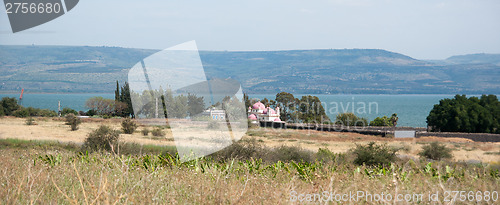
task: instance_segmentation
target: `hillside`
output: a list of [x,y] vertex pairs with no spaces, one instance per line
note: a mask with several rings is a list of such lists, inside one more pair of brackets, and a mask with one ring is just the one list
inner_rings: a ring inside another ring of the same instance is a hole
[[[496,79],[500,78],[500,55],[480,54],[451,57],[439,62],[418,60],[401,54],[378,49],[332,49],[328,50],[253,51],[200,51],[200,56],[208,78],[232,78],[240,81],[246,93],[274,93],[282,91],[297,93],[336,94],[411,94],[500,93],[500,82]],[[129,68],[144,58],[158,51],[154,50],[108,47],[65,46],[0,46],[0,92],[18,91],[23,88],[30,92],[114,92],[115,80],[126,81]]]

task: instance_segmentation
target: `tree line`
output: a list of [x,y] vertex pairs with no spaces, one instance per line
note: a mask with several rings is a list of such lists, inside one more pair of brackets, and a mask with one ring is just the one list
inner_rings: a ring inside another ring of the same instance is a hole
[[500,103],[496,95],[482,95],[480,98],[474,97],[467,98],[466,95],[457,95],[451,99],[444,99],[440,100],[439,104],[434,105],[427,118],[427,124],[431,127],[432,131],[453,132],[484,133],[500,133],[499,124],[500,126]]

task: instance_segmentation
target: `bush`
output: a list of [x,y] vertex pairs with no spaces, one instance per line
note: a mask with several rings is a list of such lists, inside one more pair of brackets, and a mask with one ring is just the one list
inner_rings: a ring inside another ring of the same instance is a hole
[[366,165],[370,166],[377,165],[388,165],[396,159],[396,150],[391,149],[384,145],[375,145],[375,142],[371,142],[365,146],[361,145],[357,145],[351,152],[355,156],[354,163],[358,165]]
[[70,125],[71,129],[71,131],[79,130],[78,129],[78,125],[81,124],[81,120],[73,114],[71,113],[65,116],[66,120],[66,125]]
[[149,134],[150,130],[146,127],[144,127],[141,132],[142,132],[143,135],[146,136]]
[[12,113],[13,116],[22,118],[30,116],[29,115],[29,111],[25,108],[21,108],[17,110]]
[[372,121],[371,121],[369,125],[372,126],[393,126],[392,122],[391,122],[390,118],[386,117],[388,116],[384,116],[382,117],[378,117],[376,118]]
[[54,111],[46,109],[42,109],[30,107],[25,107],[19,106],[19,108],[12,113],[13,116],[22,118],[31,116],[52,117],[57,116],[57,113]]
[[9,116],[13,114],[14,111],[18,110],[19,106],[20,107],[17,103],[17,99],[15,98],[4,97],[0,102],[1,107],[3,107],[3,111],[5,115]]
[[448,148],[444,145],[439,144],[441,143],[435,142],[430,143],[430,144],[423,146],[423,150],[418,155],[424,158],[435,160],[448,159],[452,158],[451,149]]
[[97,115],[96,111],[92,109],[91,109],[87,111],[86,114],[88,116],[92,116]]
[[333,152],[326,148],[319,148],[317,153],[316,154],[316,159],[319,161],[326,163],[346,163],[346,158],[345,154],[341,153],[337,154]]
[[65,115],[70,114],[78,115],[78,112],[70,108],[65,107],[61,112],[62,117],[63,116],[67,116]]
[[103,125],[102,124],[99,128],[90,133],[89,134],[84,143],[82,147],[83,151],[101,151],[103,150],[112,152],[116,153],[116,148],[118,147],[119,137],[119,132],[110,128],[110,127]]
[[36,125],[36,124],[35,120],[31,117],[29,117],[28,119],[27,117],[25,124],[28,125]]
[[312,152],[307,150],[302,149],[301,147],[295,146],[283,146],[276,148],[272,151],[271,155],[274,162],[280,160],[286,162],[292,161],[299,162],[303,161],[306,162],[312,162],[314,161],[314,157]]
[[368,123],[367,119],[358,117],[353,113],[341,113],[336,116],[336,120],[335,122],[336,124],[340,124],[344,126],[361,126],[363,127],[368,125]]
[[123,133],[128,134],[132,134],[137,128],[138,127],[136,123],[130,119],[127,119],[123,120],[121,124]]
[[153,136],[160,137],[165,136],[165,132],[159,127],[155,127],[157,128],[154,128],[151,132]]
[[211,155],[211,157],[217,160],[222,161],[228,161],[232,159],[246,160],[261,158],[267,153],[263,148],[262,145],[253,138],[245,140],[241,140]]
[[57,116],[57,112],[53,111],[54,110],[44,109],[40,109],[38,112],[38,116],[45,117],[53,117]]
[[0,102],[0,117],[5,116],[5,114],[3,106],[2,106]]

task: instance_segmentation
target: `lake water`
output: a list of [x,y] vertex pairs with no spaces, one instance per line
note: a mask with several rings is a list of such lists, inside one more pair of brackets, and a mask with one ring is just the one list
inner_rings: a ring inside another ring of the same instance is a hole
[[[372,120],[376,117],[385,115],[389,117],[393,113],[397,113],[399,118],[398,126],[425,127],[427,117],[434,104],[438,104],[440,99],[447,98],[451,98],[455,95],[316,95],[322,101],[328,116],[333,120],[338,113],[349,112],[353,112],[357,115]],[[61,103],[61,108],[68,107],[78,111],[81,110],[88,110],[85,106],[85,101],[91,97],[100,96],[105,98],[114,99],[114,94],[25,94],[23,98],[22,105],[28,107],[28,106],[53,110],[57,110],[59,100]],[[263,98],[274,99],[276,95],[249,95],[250,98],[254,98],[263,99]],[[20,94],[0,94],[0,97],[13,97],[18,98]],[[295,95],[296,99],[304,95]]]

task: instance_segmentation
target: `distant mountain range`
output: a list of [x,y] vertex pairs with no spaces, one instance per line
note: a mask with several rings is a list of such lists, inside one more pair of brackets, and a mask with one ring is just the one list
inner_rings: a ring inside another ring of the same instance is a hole
[[[294,93],[326,94],[467,94],[500,93],[500,54],[475,54],[455,56],[442,60],[419,60],[401,54],[378,49],[332,49],[328,50],[252,51],[200,51],[200,56],[208,78],[232,78],[241,82],[244,92],[258,94],[273,94],[283,91]],[[0,46],[0,92],[14,92],[24,88],[26,92],[56,92],[111,93],[115,91],[115,81],[126,82],[128,70],[142,59],[158,51],[156,50],[109,47],[65,46]]]

